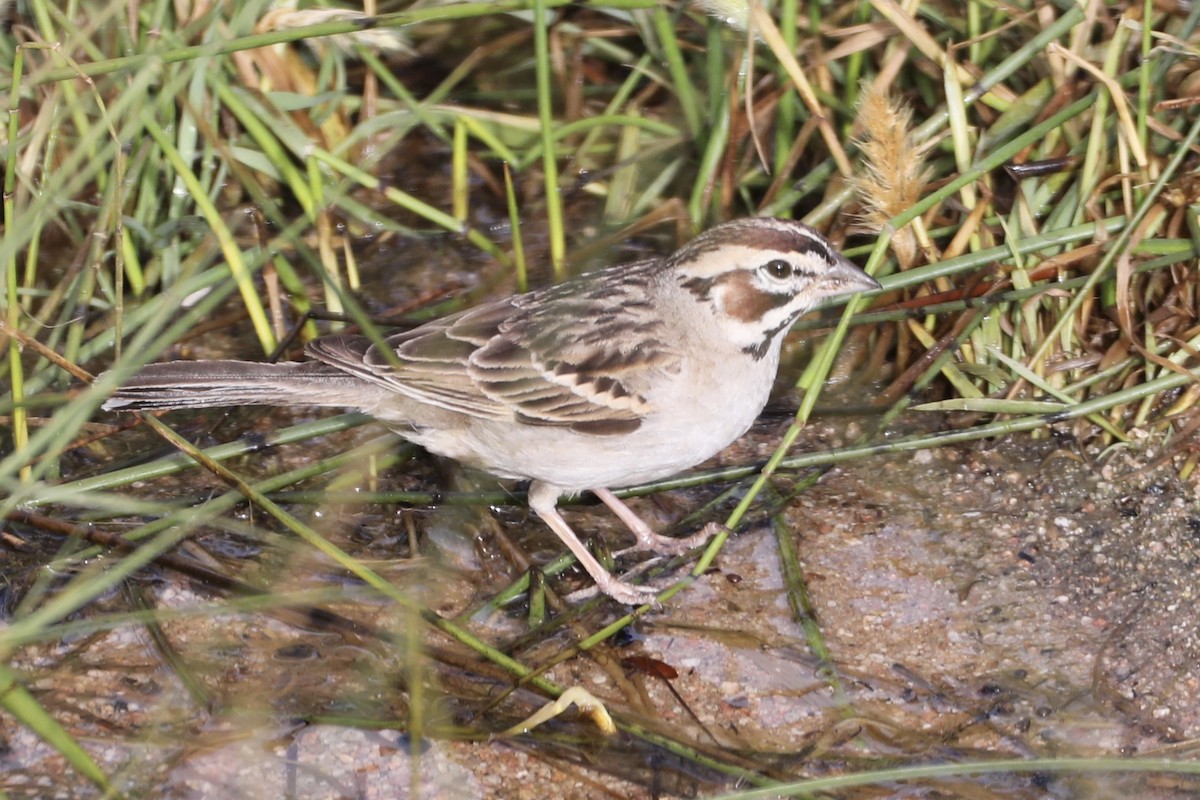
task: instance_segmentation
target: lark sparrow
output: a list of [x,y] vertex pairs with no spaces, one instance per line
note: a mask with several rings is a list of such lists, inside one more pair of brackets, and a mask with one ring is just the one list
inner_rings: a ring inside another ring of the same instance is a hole
[[232,361],[171,362],[148,365],[105,402],[105,409],[164,409],[253,404],[354,407],[372,415],[403,436],[433,452],[506,479],[530,480],[529,505],[568,547],[603,592],[628,605],[652,600],[656,590],[623,582],[604,570],[555,508],[561,496],[590,489],[633,531],[641,549],[678,552],[699,542],[658,536],[610,489],[666,478],[708,459],[743,434],[762,410],[776,375],[783,336],[796,319],[823,298],[877,288],[878,283],[838,253],[826,239],[807,225],[782,219],[754,218],[717,225],[669,256],[588,273],[558,285],[486,303],[387,338],[379,345],[362,336],[331,335],[308,344],[309,361],[273,364]]

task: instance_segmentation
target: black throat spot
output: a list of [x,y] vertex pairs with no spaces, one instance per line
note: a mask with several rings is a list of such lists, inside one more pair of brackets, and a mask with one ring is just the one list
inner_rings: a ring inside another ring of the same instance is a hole
[[743,348],[743,352],[749,355],[756,361],[760,360],[765,357],[775,339],[792,326],[803,312],[798,312],[791,315],[778,325],[768,330],[760,341],[752,345]]

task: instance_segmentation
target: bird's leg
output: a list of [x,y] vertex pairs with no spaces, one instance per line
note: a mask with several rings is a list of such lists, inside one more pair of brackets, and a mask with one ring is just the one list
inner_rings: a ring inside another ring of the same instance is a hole
[[687,552],[694,548],[703,545],[721,526],[707,525],[697,533],[689,537],[679,538],[664,536],[655,532],[627,505],[613,494],[610,490],[602,488],[598,489],[590,489],[630,530],[638,542],[631,550],[640,550],[677,555]]
[[648,586],[635,586],[621,581],[606,570],[578,538],[556,509],[559,491],[555,486],[535,480],[530,486],[528,493],[529,505],[568,548],[592,578],[601,592],[626,605],[639,605],[655,602],[657,590]]

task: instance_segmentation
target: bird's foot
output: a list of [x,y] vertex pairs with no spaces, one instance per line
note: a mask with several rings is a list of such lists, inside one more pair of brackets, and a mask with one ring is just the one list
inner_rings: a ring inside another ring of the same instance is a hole
[[703,545],[718,533],[727,529],[719,523],[711,522],[692,536],[680,538],[666,536],[656,533],[647,526],[641,526],[642,530],[629,526],[638,543],[615,554],[619,557],[630,552],[647,551],[669,555],[681,555]]
[[595,579],[595,584],[568,594],[565,598],[569,603],[576,603],[591,599],[598,594],[604,594],[612,598],[621,604],[633,606],[651,605],[656,608],[662,607],[656,596],[663,590],[654,586],[630,584],[609,574],[607,580]]

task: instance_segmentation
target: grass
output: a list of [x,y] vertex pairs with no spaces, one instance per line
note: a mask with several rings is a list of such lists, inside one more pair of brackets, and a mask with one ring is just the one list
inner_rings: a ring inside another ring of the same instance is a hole
[[[203,462],[230,487],[197,507],[184,498],[145,510],[153,519],[122,533],[139,547],[103,570],[84,567],[97,551],[79,542],[54,562],[70,579],[24,592],[0,641],[6,663],[32,642],[56,642],[68,620],[204,525],[236,529],[226,513],[245,500],[365,584],[526,684],[554,696],[564,689],[458,624],[418,606],[392,583],[271,498],[335,466],[371,485],[385,469],[374,451],[257,481],[219,464],[250,447],[237,444],[210,450],[211,463],[158,421],[146,421],[184,453],[93,476],[83,455],[117,431],[96,409],[118,382],[213,318],[245,320],[260,356],[273,355],[294,326],[313,336],[312,307],[336,311],[375,336],[378,303],[363,295],[359,261],[373,241],[433,240],[477,270],[478,292],[555,280],[630,231],[662,246],[722,219],[757,213],[795,215],[825,230],[886,286],[876,298],[854,300],[807,364],[796,421],[766,466],[711,471],[638,491],[737,480],[732,529],[765,504],[774,475],[865,456],[1058,427],[1098,450],[1141,431],[1185,478],[1196,469],[1197,227],[1195,76],[1197,9],[1167,13],[1148,2],[1119,9],[1071,4],[795,3],[749,13],[756,37],[693,6],[642,1],[419,4],[370,17],[268,15],[266,2],[218,5],[181,20],[173,2],[30,4],[0,40],[0,88],[8,114],[0,132],[4,170],[3,303],[0,413],[10,445],[0,450],[0,515],[34,507],[102,526],[141,506],[137,483]],[[844,340],[862,330],[882,370],[880,423],[859,442],[830,453],[791,453]],[[20,670],[5,668],[4,709],[56,747],[89,780],[107,791],[111,780],[28,690]],[[727,774],[763,784],[763,775],[619,720],[626,730]],[[906,412],[945,414],[953,429],[884,440],[877,434]],[[352,416],[278,431],[281,440],[309,441],[361,423]],[[592,649],[630,623],[627,616],[582,634],[568,655]],[[443,273],[428,310],[414,293],[413,315],[447,310],[454,283]],[[694,567],[701,575],[725,541],[720,535]],[[433,164],[404,157],[409,150],[438,154]],[[370,502],[396,501],[395,493],[359,494]]]

